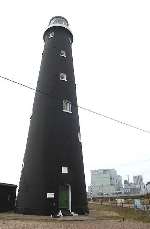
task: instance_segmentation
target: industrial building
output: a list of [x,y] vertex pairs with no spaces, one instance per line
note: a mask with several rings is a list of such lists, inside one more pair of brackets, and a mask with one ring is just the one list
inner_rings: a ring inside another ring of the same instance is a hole
[[17,185],[2,183],[0,183],[0,212],[2,212],[11,211],[15,209],[16,192]]
[[139,187],[133,183],[128,181],[129,180],[124,180],[124,184],[123,193],[127,195],[134,194],[140,194],[140,187]]
[[59,16],[51,19],[48,27],[44,34],[44,50],[42,55],[42,59],[36,91],[27,142],[23,163],[18,193],[16,209],[18,213],[41,215],[54,215],[60,212],[64,215],[68,214],[72,212],[80,214],[84,214],[88,212],[86,191],[84,170],[80,129],[78,111],[75,79],[74,75],[72,51],[73,35],[69,27],[68,21],[64,18]]
[[134,184],[139,186],[143,185],[143,179],[142,175],[136,175],[138,176],[133,176],[133,182]]
[[117,173],[115,169],[101,169],[97,170],[91,170],[91,184],[88,188],[88,196],[93,197],[97,197],[103,195],[109,195],[115,193],[116,191],[120,191],[120,190],[122,187],[122,177],[119,175]]
[[128,178],[128,180],[124,180],[124,186],[123,193],[126,194],[145,194],[146,192],[146,185],[144,184],[142,175],[135,175],[137,176],[133,176],[133,184],[131,181],[130,183]]
[[147,182],[146,185],[146,193],[150,193],[150,182]]

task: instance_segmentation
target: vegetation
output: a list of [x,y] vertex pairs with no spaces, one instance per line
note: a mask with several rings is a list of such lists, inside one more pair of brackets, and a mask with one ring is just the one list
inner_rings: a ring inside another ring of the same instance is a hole
[[[89,209],[93,217],[95,214],[95,218],[98,219],[107,219],[105,218],[112,219],[129,220],[134,220],[144,222],[150,222],[150,212],[147,211],[147,212],[139,210],[136,210],[132,208],[123,207],[125,208],[114,206],[106,205],[102,205],[99,203],[98,202],[96,203],[92,202],[94,203],[89,203]],[[109,212],[110,214],[107,213]],[[115,213],[117,214],[112,214]],[[106,213],[108,214],[105,214]]]

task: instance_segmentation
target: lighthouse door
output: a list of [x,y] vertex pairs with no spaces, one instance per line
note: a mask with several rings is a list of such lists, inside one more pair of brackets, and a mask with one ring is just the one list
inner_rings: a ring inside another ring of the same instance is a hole
[[61,185],[59,188],[59,209],[64,209],[68,210],[69,208],[69,185]]

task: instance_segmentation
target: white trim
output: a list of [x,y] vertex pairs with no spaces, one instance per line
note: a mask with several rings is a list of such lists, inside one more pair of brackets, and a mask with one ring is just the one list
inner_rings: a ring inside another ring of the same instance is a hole
[[71,185],[67,185],[69,186],[69,209],[71,213]]
[[68,174],[68,167],[66,167],[62,166],[62,174]]
[[59,77],[61,81],[67,81],[67,75],[64,73],[60,73]]
[[72,34],[71,30],[68,28],[69,27],[61,24],[51,24],[53,25],[49,25],[46,30],[53,27],[63,27],[70,31],[71,35]]
[[50,39],[54,37],[54,32],[51,32],[48,37]]
[[81,143],[81,134],[82,133],[78,132],[78,138]]
[[47,193],[47,198],[54,198],[54,193]]
[[71,102],[66,99],[64,99],[63,102],[63,112],[72,113],[71,108],[72,110]]
[[72,41],[70,37],[69,36],[69,41],[71,45],[72,43]]
[[69,113],[73,113],[70,111],[66,111],[68,110],[63,109],[63,112]]
[[66,58],[66,54],[65,50],[61,50],[59,55],[62,57]]

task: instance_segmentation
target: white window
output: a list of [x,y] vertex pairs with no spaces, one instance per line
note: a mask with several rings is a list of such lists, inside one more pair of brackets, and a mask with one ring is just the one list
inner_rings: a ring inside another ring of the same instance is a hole
[[69,36],[69,41],[71,45],[72,43],[72,41],[70,37]]
[[68,172],[68,167],[62,167],[62,173],[65,174],[63,173],[67,174]]
[[65,112],[72,113],[71,108],[71,102],[65,99],[64,101],[63,99],[63,111]]
[[81,143],[81,134],[82,133],[78,132],[78,138]]
[[54,36],[54,32],[52,32],[49,34],[49,38],[53,38]]
[[67,80],[67,75],[64,73],[60,73],[60,80],[68,81]]
[[67,58],[66,57],[66,52],[63,50],[60,51],[60,56],[63,57]]
[[47,198],[54,198],[54,193],[47,193]]

